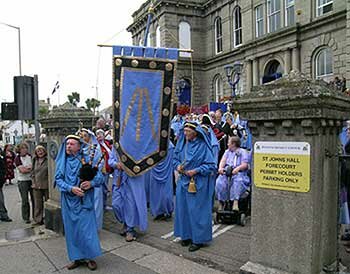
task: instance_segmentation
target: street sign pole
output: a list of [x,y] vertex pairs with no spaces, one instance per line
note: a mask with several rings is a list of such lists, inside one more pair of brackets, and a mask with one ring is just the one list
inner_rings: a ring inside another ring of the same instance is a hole
[[38,118],[39,114],[39,105],[38,86],[38,75],[34,75],[34,84],[33,82],[34,90],[34,112],[35,130],[35,137],[36,145],[38,145],[40,141],[40,130]]

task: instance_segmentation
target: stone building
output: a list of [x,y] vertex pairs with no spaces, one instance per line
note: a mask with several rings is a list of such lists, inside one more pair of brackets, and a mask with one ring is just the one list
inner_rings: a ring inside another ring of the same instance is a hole
[[[150,46],[189,48],[194,50],[192,60],[187,54],[182,54],[179,61],[177,78],[187,80],[188,84],[192,86],[192,104],[198,105],[217,100],[232,93],[223,66],[240,61],[243,65],[243,70],[239,84],[238,93],[244,93],[251,92],[252,87],[270,81],[294,70],[298,70],[310,77],[330,81],[336,77],[350,79],[350,4],[345,0],[191,0],[159,0],[154,2],[155,14],[150,28],[149,41]],[[127,28],[132,35],[134,45],[142,44],[147,20],[148,7],[152,1],[148,0],[133,14],[133,23]]]

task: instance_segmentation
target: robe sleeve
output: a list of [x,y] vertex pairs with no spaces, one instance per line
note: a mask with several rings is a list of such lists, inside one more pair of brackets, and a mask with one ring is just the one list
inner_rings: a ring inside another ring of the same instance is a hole
[[110,167],[115,168],[117,163],[119,162],[117,156],[115,148],[113,146],[113,148],[109,155],[108,164]]
[[71,192],[73,186],[66,183],[64,179],[64,174],[60,172],[56,172],[55,177],[55,181],[57,186],[61,192]]
[[173,162],[173,166],[174,170],[177,170],[177,167],[181,164],[181,160],[180,157],[181,153],[180,153],[179,149],[175,149],[174,152]]
[[195,168],[196,172],[200,175],[205,176],[212,174],[216,169],[216,165],[213,153],[209,147],[208,147],[204,144],[203,148],[201,149],[205,150],[205,155],[202,163],[199,167]]

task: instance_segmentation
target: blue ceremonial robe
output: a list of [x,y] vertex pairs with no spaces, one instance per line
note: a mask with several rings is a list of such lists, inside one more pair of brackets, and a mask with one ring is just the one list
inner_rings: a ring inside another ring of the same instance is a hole
[[102,183],[101,185],[95,187],[94,190],[94,200],[95,200],[94,204],[96,219],[97,226],[98,230],[102,230],[103,226],[104,205],[104,185],[106,180],[108,181],[109,174],[104,174],[101,179]]
[[174,208],[173,203],[173,163],[174,145],[169,141],[167,156],[164,160],[157,164],[150,172],[150,184],[149,188],[150,202],[150,207],[151,213],[154,217],[164,214],[168,216],[172,214]]
[[[139,227],[140,230],[143,231],[147,230],[148,225],[147,214],[147,209],[145,189],[145,179],[143,175],[134,177],[129,177],[126,173],[115,168],[113,175],[112,196],[112,205],[114,213],[118,221],[126,225],[129,231],[135,227]],[[119,160],[116,152],[114,147],[109,158],[108,162],[111,167],[115,167]],[[119,187],[116,184],[119,177],[122,179]]]
[[183,133],[182,133],[175,149],[174,162],[175,170],[180,164],[184,165],[184,170],[190,170],[195,169],[198,173],[194,176],[197,192],[195,193],[188,193],[188,187],[190,179],[187,175],[181,175],[177,183],[176,194],[175,220],[174,229],[174,235],[184,240],[191,239],[193,243],[198,244],[206,243],[212,241],[212,200],[214,189],[214,185],[211,181],[211,174],[216,171],[216,165],[211,146],[210,140],[208,136],[201,127],[197,126],[198,137],[195,140],[186,142]]
[[98,234],[94,206],[94,188],[101,178],[102,174],[98,172],[91,184],[93,188],[85,192],[84,196],[82,199],[71,192],[73,186],[79,186],[80,180],[78,176],[81,165],[81,153],[76,156],[66,155],[65,150],[65,142],[61,147],[60,151],[56,159],[56,165],[55,182],[61,193],[61,206],[68,256],[71,261],[83,259],[92,259],[98,256],[102,255]]

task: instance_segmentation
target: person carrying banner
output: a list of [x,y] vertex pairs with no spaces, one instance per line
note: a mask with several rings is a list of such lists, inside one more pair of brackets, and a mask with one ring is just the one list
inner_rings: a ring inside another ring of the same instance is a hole
[[123,171],[123,167],[120,161],[114,146],[109,156],[108,164],[113,168],[114,168],[112,190],[112,207],[117,220],[124,225],[121,235],[125,237],[126,241],[129,242],[136,240],[136,233],[135,228],[137,227],[142,231],[146,231],[148,226],[147,213],[147,206],[145,188],[145,175],[143,175],[132,177],[128,175]]
[[98,234],[94,206],[94,188],[99,180],[101,180],[102,175],[99,170],[93,180],[81,182],[79,177],[84,156],[81,151],[81,144],[80,137],[75,135],[68,135],[62,145],[56,158],[56,163],[55,184],[61,192],[61,206],[68,256],[72,263],[66,267],[70,270],[85,264],[91,270],[95,270],[98,266],[93,259],[98,256],[102,255]]
[[180,177],[177,183],[174,231],[174,235],[181,238],[181,245],[186,246],[190,245],[189,250],[191,252],[198,250],[205,244],[212,240],[212,198],[214,190],[214,185],[210,183],[211,179],[211,175],[216,169],[216,165],[212,150],[212,146],[208,136],[199,125],[193,122],[186,122],[182,133],[175,149],[174,162],[174,168],[180,173]]

